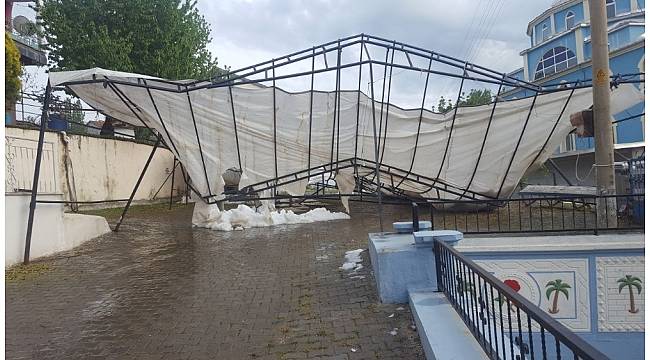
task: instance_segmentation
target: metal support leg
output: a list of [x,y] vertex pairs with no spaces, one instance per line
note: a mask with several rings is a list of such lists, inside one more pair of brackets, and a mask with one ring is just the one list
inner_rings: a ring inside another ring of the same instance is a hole
[[411,203],[412,209],[412,227],[414,232],[420,231],[419,226],[419,216],[418,205],[415,201]]
[[179,159],[179,163],[184,182],[185,182],[185,204],[188,204],[189,200],[190,192],[189,179],[189,175],[187,175],[184,168],[182,163],[181,163]]
[[[380,232],[384,233],[383,232],[383,206],[382,199],[381,180],[379,174],[379,148],[377,128],[375,106],[374,86],[373,67],[372,61],[369,65],[370,84],[371,102],[372,119],[373,135],[373,139],[375,163],[375,179],[377,180],[377,184],[376,193],[378,198],[379,210],[379,220]],[[368,58],[370,59],[369,53],[366,46],[365,50]]]
[[171,187],[170,191],[169,210],[173,209],[172,208],[173,198],[174,186],[174,182],[176,163],[176,157],[174,157],[172,170],[171,175]]
[[569,186],[573,186],[572,182],[569,179],[556,164],[553,160],[549,158],[547,162],[562,178]]
[[139,186],[154,155],[161,141],[161,136],[158,134],[158,138],[149,156],[139,177],[130,196],[126,205],[113,231],[116,232],[118,231],[125,216],[139,187]]
[[51,94],[51,87],[48,80],[45,95],[41,119],[35,167],[31,193],[30,204],[26,236],[23,262],[26,266],[29,262],[31,245],[31,241],[36,204],[36,199],[40,174],[40,168],[42,157],[42,153],[44,140],[44,136],[48,118],[48,110]]

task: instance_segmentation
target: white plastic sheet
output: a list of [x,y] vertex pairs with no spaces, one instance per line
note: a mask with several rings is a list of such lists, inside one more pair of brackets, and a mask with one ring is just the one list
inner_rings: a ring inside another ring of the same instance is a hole
[[[336,161],[355,157],[368,160],[375,160],[371,99],[362,93],[358,102],[356,91],[343,91],[340,96],[340,112],[335,121],[334,93],[314,92],[313,100],[310,147],[310,92],[290,93],[276,89],[274,110],[272,88],[247,85],[232,86],[232,99],[228,87],[211,88],[179,93],[130,85],[143,83],[176,90],[175,85],[161,83],[142,75],[96,69],[50,73],[50,82],[54,86],[66,83],[86,103],[108,115],[135,125],[144,123],[158,131],[187,170],[195,187],[203,196],[220,194],[223,190],[222,174],[230,167],[242,167],[241,187],[298,171]],[[543,164],[571,129],[569,114],[590,107],[592,101],[591,89],[575,90],[547,145],[533,163],[554,126],[571,91],[564,91],[538,96],[520,141],[520,136],[534,98],[498,102],[479,162],[479,156],[493,105],[459,108],[452,131],[453,111],[442,115],[424,110],[418,137],[419,109],[405,110],[391,105],[388,110],[386,137],[381,139],[381,164],[408,170],[412,166],[412,173],[431,178],[437,177],[446,184],[487,196],[509,196],[529,167]],[[624,84],[613,92],[612,114],[643,101],[643,95],[634,85]],[[458,194],[441,191],[410,181],[404,181],[399,188],[429,197],[458,198]],[[280,187],[292,195],[303,195],[307,184],[306,179]],[[70,82],[105,78],[125,82],[106,86],[102,83],[69,84]],[[344,188],[349,191],[353,169],[347,168],[338,177],[347,177]],[[395,184],[400,181],[382,173],[382,183]],[[379,129],[380,103],[374,105],[376,125]],[[447,156],[442,159],[450,132],[451,136]],[[235,123],[239,142],[239,157],[235,133]],[[478,161],[478,166],[473,181],[469,182]],[[357,110],[360,114],[357,133]]]

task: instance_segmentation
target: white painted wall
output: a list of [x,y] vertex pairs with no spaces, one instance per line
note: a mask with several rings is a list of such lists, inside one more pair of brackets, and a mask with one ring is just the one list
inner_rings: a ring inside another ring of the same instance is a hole
[[[61,133],[53,132],[45,132],[45,149],[39,187],[40,193],[62,193],[65,200],[72,200],[75,193],[77,201],[92,201],[128,198],[151,151],[152,146],[125,140],[76,135],[69,135],[67,146]],[[38,135],[38,130],[10,127],[6,127],[5,148],[8,158],[5,171],[6,177],[5,192],[13,192],[14,188],[27,189],[31,188]],[[173,155],[167,149],[159,148],[152,161],[134,199],[142,201],[150,200],[163,183],[173,166]],[[176,168],[174,194],[182,193],[185,188],[180,167]],[[156,198],[168,198],[171,188],[171,181],[167,181]],[[65,156],[67,150],[71,166],[65,167]]]
[[[57,252],[68,250],[88,240],[111,231],[104,217],[64,213],[62,204],[46,204],[40,203],[36,210],[32,236],[30,258],[32,259],[53,254]],[[5,267],[19,263],[23,260],[27,222],[29,211],[30,193],[5,193]],[[39,194],[39,200],[60,200],[64,197],[60,194]]]

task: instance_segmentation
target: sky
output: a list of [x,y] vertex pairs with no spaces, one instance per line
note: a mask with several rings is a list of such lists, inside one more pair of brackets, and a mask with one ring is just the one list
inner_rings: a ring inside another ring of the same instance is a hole
[[213,38],[209,48],[222,65],[227,65],[234,69],[350,35],[364,33],[404,42],[477,63],[501,72],[508,72],[523,66],[519,52],[530,45],[525,29],[529,21],[551,6],[552,0],[525,1],[521,0],[419,0],[392,1],[296,0],[277,1],[265,0],[223,0],[217,1],[199,0],[198,6],[211,26]]
[[419,0],[389,1],[385,0],[363,1],[323,0],[198,0],[198,6],[212,28],[212,41],[210,48],[222,64],[236,68],[339,38],[360,33],[370,34],[407,43],[476,62],[501,71],[509,71],[522,66],[521,57],[517,54],[528,46],[529,42],[525,32],[528,22],[551,5],[551,0],[524,1],[520,0]]
[[[198,8],[210,25],[212,39],[208,49],[218,58],[220,66],[230,66],[233,70],[343,37],[362,33],[374,35],[418,46],[469,61],[502,72],[509,72],[524,65],[518,53],[529,45],[526,29],[528,23],[552,4],[553,0],[417,0],[370,0],[364,1],[324,0],[198,0]],[[399,80],[395,76],[394,91],[391,102],[407,107],[420,107],[424,77],[404,73]],[[433,106],[439,97],[456,98],[460,84],[445,78],[432,78],[429,84],[427,107]],[[33,79],[28,82],[38,86],[45,82],[46,76],[43,69],[37,70],[31,69],[25,72]],[[34,16],[33,12],[18,2],[14,7],[14,15]],[[484,87],[480,84],[466,84],[464,88]],[[290,83],[288,87],[298,88],[300,84]]]
[[[519,0],[409,0],[395,1],[385,0],[363,1],[328,0],[198,0],[198,7],[212,27],[212,41],[209,48],[218,59],[220,65],[230,66],[232,70],[340,38],[361,33],[369,34],[414,45],[473,62],[501,72],[508,72],[524,66],[519,52],[529,47],[529,39],[526,34],[527,23],[552,5],[552,0],[523,1]],[[451,99],[457,96],[459,84],[447,79],[431,79],[428,102],[435,102],[441,95]],[[419,106],[424,81],[413,78],[410,84],[401,84],[400,92],[403,96],[402,101],[405,106]],[[468,86],[481,87],[477,84]]]

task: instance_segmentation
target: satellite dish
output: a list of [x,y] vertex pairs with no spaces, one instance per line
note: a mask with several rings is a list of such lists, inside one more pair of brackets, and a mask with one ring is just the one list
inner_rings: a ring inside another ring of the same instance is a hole
[[20,15],[14,18],[12,22],[13,28],[20,34],[26,36],[30,36],[36,34],[37,30],[36,24],[24,16]]

